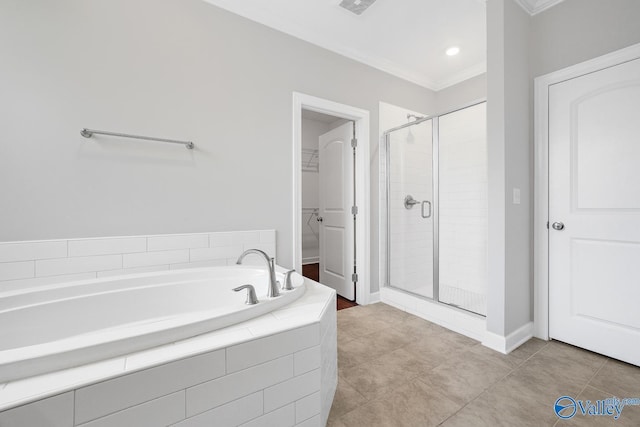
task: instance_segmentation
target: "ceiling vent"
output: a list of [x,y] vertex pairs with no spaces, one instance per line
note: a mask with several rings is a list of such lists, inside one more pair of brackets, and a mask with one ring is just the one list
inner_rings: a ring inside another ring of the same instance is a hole
[[360,15],[373,4],[377,0],[342,0],[339,5],[340,6],[352,12],[357,15]]

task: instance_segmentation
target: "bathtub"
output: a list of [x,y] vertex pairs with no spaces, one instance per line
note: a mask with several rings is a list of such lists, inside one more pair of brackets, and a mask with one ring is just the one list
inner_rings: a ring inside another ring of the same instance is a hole
[[[178,341],[248,320],[285,306],[302,296],[305,291],[304,279],[297,274],[292,275],[293,290],[281,292],[281,296],[271,299],[266,297],[268,277],[266,269],[246,266],[229,266],[157,272],[65,283],[0,294],[0,383],[6,382],[98,361]],[[254,285],[259,302],[255,305],[245,305],[246,292],[233,292],[232,288],[248,283]],[[277,272],[277,279],[282,282],[282,273]]]

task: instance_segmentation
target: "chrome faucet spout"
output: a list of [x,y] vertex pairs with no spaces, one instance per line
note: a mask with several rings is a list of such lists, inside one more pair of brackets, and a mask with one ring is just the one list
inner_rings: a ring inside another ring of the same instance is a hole
[[268,288],[267,297],[272,298],[280,296],[279,284],[276,279],[275,272],[275,263],[273,258],[263,251],[258,249],[248,249],[241,254],[236,263],[237,264],[242,264],[243,259],[250,254],[254,254],[258,255],[264,259],[267,263],[269,274],[269,284]]

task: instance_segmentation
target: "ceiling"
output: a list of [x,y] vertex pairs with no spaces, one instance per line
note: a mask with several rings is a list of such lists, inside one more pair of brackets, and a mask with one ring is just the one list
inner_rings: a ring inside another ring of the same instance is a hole
[[[485,72],[486,68],[486,8],[484,0],[378,0],[361,15],[356,15],[338,6],[339,0],[204,0],[212,4],[247,18],[433,90],[439,90]],[[444,51],[453,46],[458,46],[461,52],[455,56],[447,56]]]

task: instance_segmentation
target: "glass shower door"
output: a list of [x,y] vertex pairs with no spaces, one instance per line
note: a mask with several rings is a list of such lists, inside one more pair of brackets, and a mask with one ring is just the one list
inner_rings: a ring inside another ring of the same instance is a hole
[[439,205],[441,214],[439,218],[439,301],[477,314],[486,315],[488,215],[487,208],[488,185],[486,121],[486,104],[484,102],[440,116],[438,120],[439,174]]
[[387,285],[428,298],[433,298],[434,282],[434,235],[437,208],[435,204],[433,174],[433,124],[431,119],[421,123],[389,132],[386,137],[387,199]]

